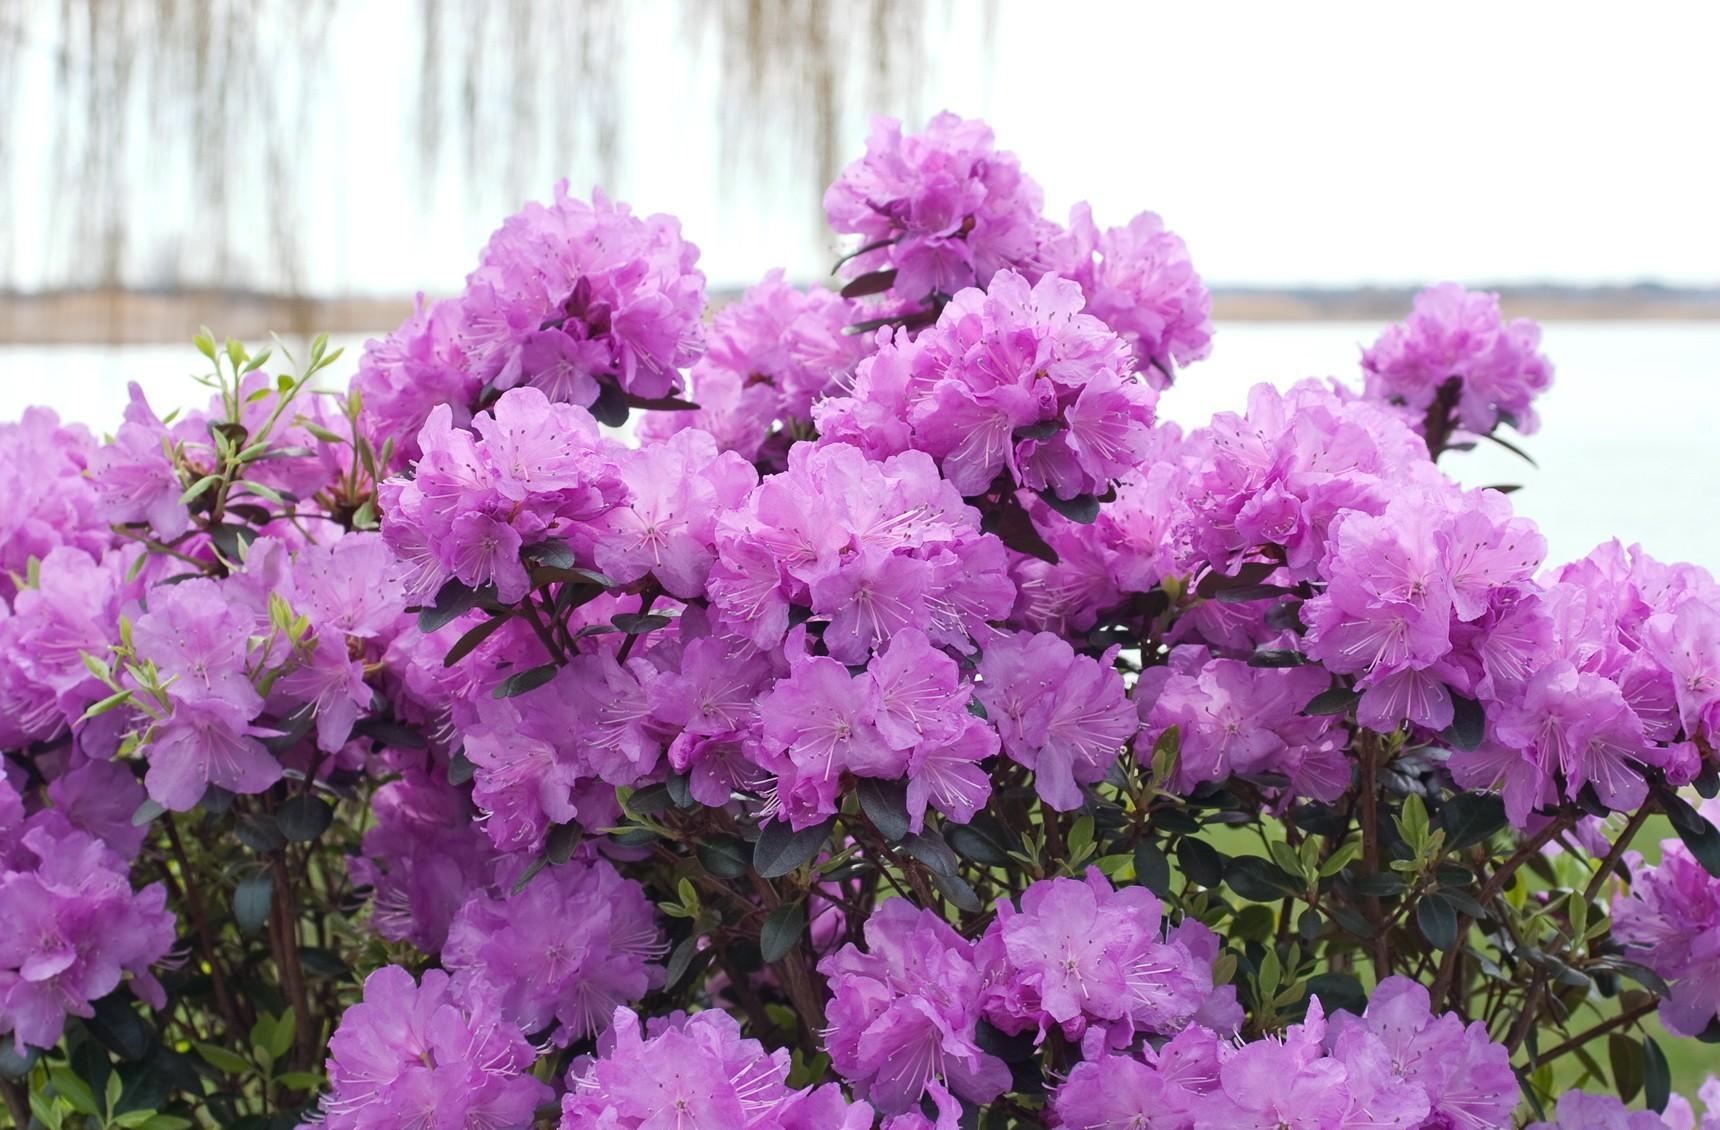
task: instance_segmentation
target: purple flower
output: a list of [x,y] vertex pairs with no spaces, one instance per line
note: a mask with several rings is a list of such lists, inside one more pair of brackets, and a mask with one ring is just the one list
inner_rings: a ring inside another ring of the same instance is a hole
[[48,408],[28,408],[18,422],[0,424],[0,598],[13,596],[13,578],[27,575],[31,558],[44,559],[59,546],[71,546],[98,558],[114,540],[98,501],[97,483],[84,473],[97,446],[87,430],[78,425],[63,425]]
[[1139,214],[1124,227],[1098,231],[1088,205],[1081,202],[1072,211],[1068,234],[1053,253],[1058,272],[1082,284],[1088,312],[1105,322],[1131,344],[1140,372],[1157,389],[1170,385],[1173,365],[1185,366],[1208,355],[1212,333],[1210,295],[1192,266],[1183,240],[1166,230],[1160,217],[1150,211]]
[[1038,185],[1022,173],[1013,154],[993,149],[993,134],[986,125],[945,112],[933,117],[923,133],[903,137],[900,121],[875,117],[865,157],[849,165],[825,194],[824,205],[830,224],[837,232],[856,234],[864,251],[851,259],[847,269],[853,277],[880,270],[895,270],[890,290],[906,303],[917,303],[934,294],[951,295],[967,287],[986,286],[1000,268],[1026,266],[1035,261],[1048,226],[1039,217],[1043,197]]
[[1526,319],[1503,322],[1497,294],[1468,292],[1455,283],[1442,283],[1416,295],[1413,314],[1403,323],[1390,327],[1362,356],[1367,395],[1407,406],[1419,431],[1437,397],[1448,396],[1453,400],[1437,426],[1460,425],[1471,433],[1488,434],[1503,420],[1527,435],[1539,425],[1531,403],[1551,386],[1552,365],[1538,352],[1540,327]]
[[1035,789],[1044,801],[1061,812],[1081,806],[1080,786],[1100,782],[1140,725],[1119,673],[1110,665],[1076,653],[1066,641],[1048,633],[1018,633],[997,638],[986,647],[979,666],[978,697],[1001,736],[1003,749],[1013,760],[1035,771]]
[[518,1030],[500,1020],[495,1004],[480,995],[461,998],[453,992],[447,973],[428,969],[417,984],[407,970],[390,964],[366,977],[362,1001],[347,1008],[329,1042],[329,1092],[321,1101],[322,1125],[332,1130],[354,1130],[382,1125],[441,1127],[524,1127],[531,1124],[536,1106],[552,1098],[550,1089],[527,1073],[537,1056]]
[[[1660,1003],[1660,1017],[1670,1032],[1691,1037],[1705,1030],[1720,1013],[1720,879],[1710,875],[1679,840],[1663,841],[1660,864],[1651,868],[1636,863],[1628,894],[1614,897],[1612,930],[1632,960],[1641,962],[1671,984],[1671,994]],[[1710,800],[1702,806],[1702,814],[1712,823],[1720,823],[1720,802]]]
[[476,820],[478,814],[468,799],[439,777],[415,770],[379,787],[370,802],[375,824],[363,834],[362,853],[347,864],[355,885],[373,888],[371,926],[386,939],[408,941],[428,954],[441,951],[451,922],[469,893],[487,884],[493,852]]
[[481,891],[471,894],[451,923],[441,963],[454,975],[457,992],[494,1000],[503,1018],[530,1034],[556,1027],[555,1040],[562,1045],[603,1031],[617,1007],[631,1003],[662,983],[662,968],[656,963],[664,948],[649,900],[638,883],[621,877],[607,861],[572,861],[544,870],[520,891],[497,898]]
[[167,954],[175,939],[174,917],[165,907],[165,889],[158,883],[134,892],[128,880],[126,863],[104,843],[53,818],[33,821],[20,836],[19,869],[7,870],[0,858],[0,916],[8,925],[0,934],[0,1033],[12,1032],[17,1046],[53,1047],[60,1039],[67,1015],[93,1017],[92,1003],[116,990],[129,973],[134,994],[158,1008],[165,1006],[165,997],[148,968]]
[[737,1020],[719,1009],[650,1020],[641,1034],[639,1018],[624,1008],[615,1011],[607,1044],[597,1057],[578,1060],[570,1070],[560,1126],[565,1130],[599,1127],[612,1130],[870,1130],[874,1112],[864,1103],[849,1104],[835,1085],[794,1090],[787,1085],[791,1057],[786,1050],[768,1052],[757,1040],[743,1037]]
[[851,944],[820,962],[817,969],[828,979],[831,995],[825,1044],[835,1069],[884,1115],[899,1114],[912,1109],[935,1082],[942,1082],[952,1094],[981,1104],[1008,1090],[1011,1075],[1003,1061],[982,1051],[976,1043],[981,981],[972,943],[963,940],[933,911],[916,909],[904,899],[891,899],[874,911],[863,927],[869,953]]
[[988,1020],[1008,1033],[1036,1029],[1040,1037],[1055,1026],[1070,1040],[1081,1041],[1091,1033],[1090,1049],[1129,1047],[1138,1032],[1167,1036],[1189,1024],[1214,992],[1210,965],[1218,947],[1210,932],[1191,921],[1166,935],[1160,900],[1142,886],[1114,889],[1097,869],[1090,868],[1084,880],[1054,879],[1033,882],[1020,895],[1020,911],[1000,900],[996,922],[979,944],[979,956],[988,973],[983,1005]]
[[189,527],[189,510],[180,499],[184,488],[167,453],[174,443],[165,426],[149,407],[139,386],[132,382],[124,421],[111,444],[96,449],[87,460],[102,518],[120,524],[147,524],[157,537],[170,541]]
[[553,399],[589,406],[597,399],[601,382],[647,399],[664,397],[680,389],[679,369],[695,360],[702,344],[699,319],[704,307],[704,277],[696,268],[698,249],[682,239],[678,223],[668,216],[634,217],[628,209],[595,192],[591,204],[570,198],[562,181],[549,205],[530,203],[492,235],[459,303],[454,337],[471,372],[501,390],[532,384]]
[[393,440],[390,462],[383,472],[399,471],[421,455],[417,435],[436,405],[447,404],[460,427],[467,424],[482,381],[470,368],[458,338],[460,308],[457,300],[449,299],[427,304],[421,293],[416,299],[413,316],[385,338],[367,341],[351,389],[361,404],[360,427],[379,456],[387,441]]

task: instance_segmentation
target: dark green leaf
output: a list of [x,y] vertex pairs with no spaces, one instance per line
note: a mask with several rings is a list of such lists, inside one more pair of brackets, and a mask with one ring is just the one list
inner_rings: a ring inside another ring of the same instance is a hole
[[763,960],[769,963],[782,959],[798,945],[806,926],[806,914],[804,904],[797,902],[780,905],[767,916],[760,933],[760,950]]
[[1440,827],[1445,831],[1447,848],[1458,849],[1484,842],[1506,825],[1507,819],[1503,802],[1497,794],[1467,792],[1454,795],[1441,809],[1438,816]]
[[492,691],[492,697],[502,699],[523,694],[542,686],[553,680],[558,670],[557,664],[547,663],[517,672],[509,676]]
[[980,1049],[1008,1064],[1018,1063],[1031,1058],[1036,1054],[1035,1033],[1031,1030],[1012,1036],[1006,1034],[986,1020],[982,1019],[977,1022],[974,1041]]
[[662,411],[697,411],[700,406],[696,403],[674,396],[668,396],[649,398],[627,393],[626,402],[629,408]]
[[626,424],[629,414],[628,395],[611,380],[599,381],[599,393],[597,399],[589,408],[590,413],[599,423],[609,427],[618,428]]
[[1366,1009],[1367,995],[1359,980],[1354,975],[1338,972],[1328,972],[1315,975],[1307,981],[1307,988],[1309,997],[1317,997],[1328,1014],[1337,1009],[1343,1009],[1359,1015]]
[[934,885],[943,897],[958,909],[968,913],[977,913],[982,909],[983,905],[973,887],[957,874],[944,875],[933,871],[931,878]]
[[439,589],[431,606],[420,610],[418,617],[418,625],[421,631],[427,634],[432,633],[476,607],[482,598],[480,592],[472,589],[457,580],[449,580]]
[[248,935],[256,934],[268,919],[273,890],[273,876],[268,872],[262,872],[247,877],[239,882],[234,894],[234,911],[236,921],[242,933]]
[[658,614],[623,613],[612,617],[611,621],[618,630],[631,635],[641,635],[667,627],[673,622],[670,617]]
[[909,834],[910,824],[906,801],[906,782],[902,780],[888,780],[880,778],[860,778],[856,791],[863,812],[884,839],[893,844]]
[[14,1039],[0,1040],[0,1077],[12,1080],[21,1080],[27,1076],[41,1057],[43,1050],[26,1044],[21,1055],[18,1051]]
[[314,796],[301,794],[290,798],[282,804],[276,815],[276,822],[280,831],[288,840],[301,843],[311,843],[318,839],[331,824],[333,817],[333,809],[326,801]]
[[1622,1033],[1616,1032],[1610,1035],[1608,1042],[1609,1061],[1614,1088],[1620,1099],[1628,1105],[1642,1089],[1644,1062],[1642,1045]]
[[1032,440],[1036,441],[1048,439],[1062,431],[1065,425],[1061,418],[1053,418],[1018,427],[1012,433],[1013,438],[1017,440]]
[[928,826],[919,833],[912,834],[904,838],[901,845],[903,851],[923,864],[934,874],[947,876],[955,874],[959,861],[955,853],[933,828]]
[[1696,860],[1713,876],[1720,877],[1720,830],[1674,791],[1663,788],[1655,792],[1675,831]]
[[696,849],[698,859],[708,872],[721,878],[734,879],[746,875],[749,865],[749,855],[747,846],[741,839],[729,835],[718,834],[701,838]]
[[583,837],[583,830],[576,822],[554,825],[549,831],[545,841],[544,856],[550,864],[559,866],[569,860]]
[[665,782],[665,787],[672,804],[677,808],[685,809],[695,807],[697,802],[693,797],[690,790],[690,781],[687,775],[683,773],[670,773]]
[[1258,856],[1239,856],[1231,860],[1225,869],[1224,878],[1233,891],[1244,898],[1259,902],[1278,901],[1286,895],[1301,893],[1304,884],[1293,878],[1271,861]]
[[1306,716],[1336,715],[1347,713],[1360,697],[1359,693],[1347,687],[1334,687],[1315,696],[1300,712]]
[[329,979],[345,979],[351,976],[352,970],[340,956],[331,950],[319,947],[304,947],[299,954],[303,968],[313,976]]
[[1097,498],[1089,494],[1083,494],[1067,500],[1058,497],[1054,491],[1048,489],[1038,492],[1040,498],[1052,509],[1071,521],[1081,524],[1090,524],[1096,520],[1100,512],[1100,504]]
[[1240,604],[1272,599],[1292,594],[1296,591],[1290,587],[1268,584],[1254,584],[1219,588],[1213,598],[1222,603]]
[[447,777],[450,786],[458,787],[472,780],[476,770],[476,765],[466,757],[462,748],[451,755]]
[[1133,859],[1136,881],[1162,899],[1169,899],[1171,892],[1171,876],[1169,862],[1163,851],[1150,841],[1143,840],[1135,849]]
[[1287,668],[1300,666],[1307,663],[1306,657],[1297,651],[1285,649],[1259,648],[1247,660],[1247,666],[1258,668]]
[[843,298],[858,298],[882,293],[890,289],[896,279],[896,270],[892,268],[870,272],[857,277],[846,284],[839,292]]
[[359,720],[353,727],[353,734],[358,737],[368,738],[388,747],[403,750],[424,750],[429,748],[429,742],[423,733],[414,727],[393,719],[382,717],[374,717]]
[[244,548],[249,546],[255,540],[257,533],[251,526],[224,522],[211,527],[209,531],[210,541],[226,560],[237,562],[242,558]]
[[1401,894],[1406,888],[1406,882],[1394,872],[1379,872],[1372,875],[1364,876],[1355,881],[1354,886],[1359,894],[1376,897],[1391,897]]
[[1000,828],[993,827],[989,821],[983,822],[976,816],[976,820],[964,825],[948,825],[946,832],[947,843],[961,855],[974,862],[989,867],[1006,866],[1008,862],[1006,833]]
[[1196,586],[1196,595],[1206,599],[1214,599],[1219,591],[1229,588],[1244,588],[1263,583],[1281,567],[1276,562],[1252,562],[1242,565],[1234,575],[1225,575],[1212,570],[1205,574]]
[[1224,870],[1224,857],[1215,849],[1203,841],[1185,837],[1180,842],[1176,851],[1176,856],[1179,868],[1187,879],[1202,887],[1215,890],[1222,883]]
[[1457,913],[1451,902],[1439,894],[1434,894],[1422,899],[1416,906],[1416,921],[1421,933],[1434,948],[1447,951],[1455,944],[1457,937]]
[[167,811],[164,806],[151,799],[146,799],[138,805],[132,816],[131,820],[132,826],[141,827],[151,823],[154,819]]
[[286,841],[275,818],[269,814],[259,812],[246,814],[240,817],[235,827],[236,836],[243,845],[261,855],[276,851],[283,847]]
[[509,615],[495,615],[462,634],[450,648],[443,661],[443,667],[451,667],[473,651],[510,619]]
[[692,935],[680,942],[670,954],[666,967],[664,989],[671,992],[685,979],[711,960],[712,951],[707,948],[700,949],[700,935]]
[[1642,1070],[1645,1106],[1656,1112],[1665,1112],[1671,1093],[1671,1075],[1669,1065],[1661,1048],[1653,1037],[1644,1035],[1642,1043]]
[[1456,750],[1470,752],[1478,748],[1485,737],[1485,712],[1477,701],[1452,692],[1453,722],[1440,734],[1446,743]]
[[982,513],[981,529],[998,537],[1006,547],[1054,565],[1059,563],[1058,555],[1035,527],[1029,514],[1020,504],[1012,492],[1005,492],[995,506],[985,508]]
[[786,875],[814,859],[826,842],[834,823],[834,817],[817,825],[795,832],[786,821],[774,820],[764,825],[753,852],[753,867],[761,877],[771,878]]

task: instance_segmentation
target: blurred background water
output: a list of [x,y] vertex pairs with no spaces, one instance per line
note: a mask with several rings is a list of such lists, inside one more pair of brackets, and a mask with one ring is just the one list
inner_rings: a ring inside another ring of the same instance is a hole
[[[1513,499],[1519,511],[1533,517],[1548,535],[1550,563],[1568,561],[1613,536],[1664,559],[1693,561],[1720,570],[1720,472],[1714,457],[1716,426],[1720,421],[1720,322],[1549,322],[1544,346],[1556,364],[1556,384],[1541,402],[1542,428],[1530,437],[1510,436],[1537,461],[1535,467],[1492,443],[1444,456],[1443,466],[1468,486],[1519,484]],[[130,381],[137,381],[160,409],[199,401],[205,392],[187,379],[204,361],[187,344],[0,346],[0,419],[14,419],[28,404],[44,404],[100,433],[116,427]],[[1220,323],[1211,358],[1184,371],[1160,404],[1161,416],[1193,428],[1220,411],[1241,411],[1250,387],[1262,381],[1284,385],[1309,377],[1356,381],[1359,352],[1381,329],[1371,322]],[[343,374],[356,360],[365,335],[343,335],[334,340],[349,350],[334,372]]]

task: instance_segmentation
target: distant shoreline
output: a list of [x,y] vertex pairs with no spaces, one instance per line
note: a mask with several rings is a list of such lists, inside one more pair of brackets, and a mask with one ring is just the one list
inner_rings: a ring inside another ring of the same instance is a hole
[[[340,334],[379,332],[399,324],[412,310],[410,297],[308,297],[217,291],[80,290],[38,294],[0,293],[0,344],[124,344],[187,341],[205,324],[219,335],[255,340],[274,332],[295,337],[317,332]],[[1643,283],[1629,286],[1573,287],[1546,285],[1488,287],[1499,291],[1506,314],[1545,320],[1720,320],[1720,288],[1678,288]],[[1220,322],[1361,321],[1387,323],[1408,312],[1415,289],[1406,287],[1312,288],[1231,287],[1214,289],[1213,317]],[[734,295],[719,293],[712,296],[724,301]]]

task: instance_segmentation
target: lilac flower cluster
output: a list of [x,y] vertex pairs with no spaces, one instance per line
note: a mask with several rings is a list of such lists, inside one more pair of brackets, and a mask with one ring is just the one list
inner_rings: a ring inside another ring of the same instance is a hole
[[536,1108],[554,1097],[547,1086],[528,1073],[537,1053],[515,1027],[502,1021],[493,1002],[480,995],[460,996],[444,971],[428,969],[417,982],[407,970],[390,964],[366,977],[362,1001],[347,1008],[329,1043],[329,1093],[322,1099],[320,1125],[331,1130],[354,1130],[385,1125],[439,1127],[525,1127],[532,1124]]
[[[1669,983],[1672,993],[1661,1001],[1660,1018],[1670,1032],[1691,1037],[1702,1033],[1720,1017],[1720,880],[1703,868],[1681,841],[1663,841],[1659,865],[1646,866],[1637,854],[1630,861],[1632,873],[1628,892],[1615,896],[1612,907],[1613,932],[1633,961],[1641,962]],[[1720,828],[1720,799],[1705,802],[1700,813]]]
[[998,270],[1021,269],[1036,261],[1053,228],[1039,215],[1044,198],[1039,186],[1022,172],[1014,154],[994,149],[994,135],[985,124],[946,112],[933,117],[924,132],[904,137],[899,120],[874,118],[865,156],[849,165],[824,195],[825,214],[835,232],[858,235],[861,248],[849,261],[847,270],[856,277],[889,270],[888,289],[905,302],[913,305],[935,295],[950,296],[968,287],[988,287]]
[[502,1018],[531,1034],[555,1028],[554,1040],[561,1045],[602,1032],[617,1007],[634,1002],[662,983],[662,968],[654,961],[664,950],[649,900],[638,883],[620,876],[607,861],[573,861],[546,870],[517,891],[500,896],[474,891],[454,916],[440,960],[454,978],[454,989],[461,997],[494,1000]]
[[1130,344],[1139,370],[1151,386],[1161,389],[1170,385],[1175,366],[1185,366],[1208,356],[1212,334],[1210,295],[1191,264],[1185,242],[1166,229],[1160,216],[1150,212],[1140,213],[1125,226],[1100,232],[1093,220],[1090,207],[1084,203],[1073,208],[1068,233],[1049,254],[1056,272],[1079,283],[1086,297],[1086,311],[1107,324]]
[[851,384],[855,367],[874,345],[870,337],[843,332],[858,316],[856,304],[815,285],[803,291],[786,283],[778,269],[715,313],[707,334],[707,350],[688,372],[689,394],[698,404],[698,410],[649,414],[642,420],[637,433],[647,440],[660,440],[687,427],[708,431],[722,450],[736,452],[751,462],[780,466],[787,443],[810,436],[813,404]]
[[[552,400],[590,407],[605,389],[650,401],[670,396],[682,390],[681,368],[694,361],[703,345],[699,320],[705,306],[704,277],[696,268],[698,250],[682,238],[678,222],[667,216],[640,217],[598,193],[589,204],[569,197],[563,181],[549,204],[530,203],[495,232],[459,297],[424,307],[389,337],[369,343],[353,385],[364,407],[364,424],[379,450],[386,436],[413,437],[436,406],[446,404],[455,426],[463,426],[485,391],[501,392],[521,385],[537,388]],[[396,448],[403,464],[418,454],[408,442]]]
[[1171,1035],[1196,1022],[1229,1033],[1242,1021],[1231,986],[1213,986],[1212,965],[1220,943],[1208,929],[1189,919],[1167,929],[1158,898],[1140,886],[1116,890],[1093,868],[1084,880],[1056,879],[1033,883],[1022,893],[1020,911],[1000,902],[997,919],[977,943],[963,939],[935,914],[898,899],[886,902],[866,921],[864,953],[852,944],[825,958],[818,968],[829,979],[832,998],[825,1044],[836,1070],[885,1114],[910,1111],[935,1084],[970,1102],[985,1103],[1009,1087],[1008,1066],[976,1043],[982,1019],[1008,1035],[1032,1031],[1041,1042],[1054,1029],[1091,1057],[1133,1044],[1138,1034]]
[[956,294],[931,329],[911,339],[900,331],[887,340],[881,333],[878,352],[859,365],[851,394],[815,404],[813,415],[823,440],[854,444],[876,459],[911,448],[934,456],[943,475],[966,497],[981,495],[1004,473],[1009,483],[1051,493],[1062,499],[1106,493],[1112,482],[1138,466],[1149,448],[1156,392],[1136,377],[1129,346],[1103,322],[1084,310],[1080,285],[1050,274],[1033,284],[1015,271],[1002,271],[984,291],[969,288]]
[[9,599],[15,594],[15,578],[27,575],[31,559],[40,561],[64,545],[99,559],[113,540],[97,502],[96,483],[85,474],[97,445],[86,429],[76,425],[62,425],[55,413],[43,408],[29,408],[17,423],[0,424],[0,541],[0,597]]
[[[69,820],[67,815],[100,816],[78,797],[90,787],[115,790],[122,804],[138,795],[135,784],[124,790],[130,774],[100,769],[83,774],[82,782],[69,773],[53,797],[68,808],[44,808],[26,816],[25,799],[0,774],[0,919],[8,925],[0,934],[0,1035],[10,1033],[19,1052],[27,1045],[47,1049],[59,1042],[68,1016],[92,1017],[92,1004],[127,983],[132,993],[158,1009],[165,1006],[166,996],[150,970],[175,944],[175,916],[165,908],[166,892],[159,882],[134,891],[129,880],[129,856]],[[110,818],[94,822],[124,841],[124,835]]]
[[1553,1121],[1531,1123],[1526,1130],[1720,1130],[1720,1082],[1710,1075],[1700,1089],[1699,1096],[1707,1109],[1699,1118],[1688,1099],[1678,1094],[1671,1095],[1663,1112],[1648,1110],[1630,1111],[1616,1096],[1569,1091],[1559,1097]]
[[1154,1130],[1226,1130],[1230,1128],[1292,1126],[1320,1130],[1366,1125],[1438,1130],[1487,1130],[1508,1125],[1517,1099],[1517,1083],[1504,1047],[1491,1041],[1482,1023],[1465,1024],[1453,1014],[1433,1015],[1425,987],[1395,976],[1380,983],[1361,1017],[1339,1011],[1328,1023],[1318,1001],[1311,1002],[1306,1019],[1283,1034],[1236,1046],[1201,1026],[1187,1028],[1157,1050],[1145,1049],[1137,1056],[1090,1057],[1075,1067],[1053,1097],[1054,1125],[1085,1130],[1138,1127]]
[[627,1009],[617,1009],[602,1054],[577,1061],[569,1073],[560,1126],[565,1130],[649,1130],[660,1127],[682,1130],[871,1130],[875,1115],[866,1103],[848,1103],[837,1084],[794,1089],[787,1085],[791,1057],[786,1050],[767,1051],[757,1040],[742,1036],[739,1023],[726,1012],[677,1013],[650,1021],[642,1034],[638,1019]]
[[1528,319],[1502,320],[1497,294],[1470,292],[1455,283],[1443,283],[1418,293],[1411,317],[1387,330],[1362,356],[1366,395],[1407,408],[1418,431],[1444,431],[1455,425],[1475,435],[1489,434],[1503,421],[1526,435],[1539,426],[1531,403],[1552,385],[1553,367],[1539,351],[1540,327]]

